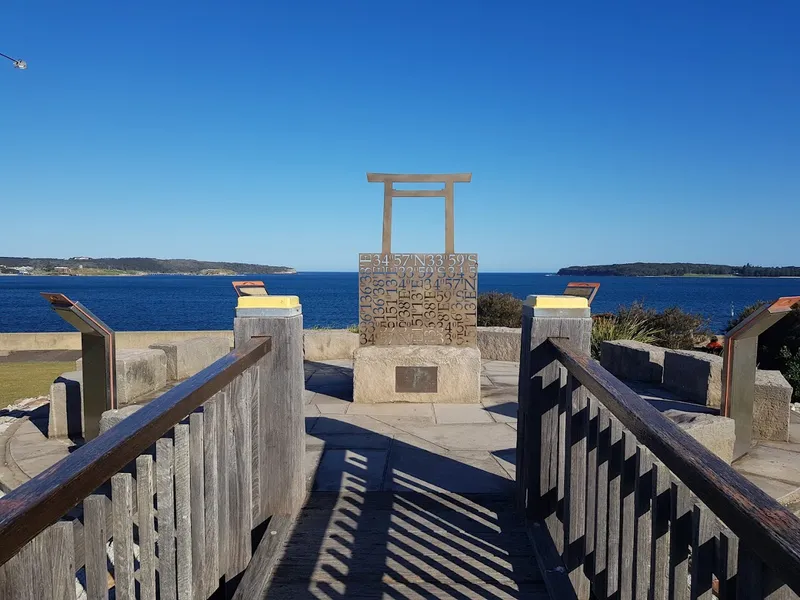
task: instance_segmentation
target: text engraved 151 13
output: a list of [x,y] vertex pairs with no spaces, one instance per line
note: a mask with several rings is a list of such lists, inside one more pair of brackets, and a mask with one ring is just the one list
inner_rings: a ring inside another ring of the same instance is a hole
[[476,254],[393,254],[368,253],[359,255],[359,329],[361,345],[436,345],[475,346],[477,319],[477,274],[478,266]]

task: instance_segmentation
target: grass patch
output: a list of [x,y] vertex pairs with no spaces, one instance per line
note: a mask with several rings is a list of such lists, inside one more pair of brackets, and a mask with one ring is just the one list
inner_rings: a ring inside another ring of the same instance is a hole
[[75,370],[75,362],[9,362],[0,364],[0,408],[4,408],[20,399],[48,395],[51,383],[62,373]]

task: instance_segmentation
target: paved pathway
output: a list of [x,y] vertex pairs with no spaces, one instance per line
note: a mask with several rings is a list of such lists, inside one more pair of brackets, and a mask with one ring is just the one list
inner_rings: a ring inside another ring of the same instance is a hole
[[338,494],[313,492],[303,509],[289,538],[280,549],[280,557],[266,593],[257,598],[282,599],[310,598],[323,599],[351,598],[384,600],[435,598],[467,600],[473,598],[542,600],[549,599],[521,520],[509,499],[482,495],[468,497],[448,493],[412,481],[408,485],[421,491],[411,493],[367,492],[357,462],[342,466],[347,476],[347,489]]
[[482,364],[482,403],[469,405],[424,403],[356,404],[352,402],[352,361],[306,362],[306,384],[305,401],[309,484],[317,491],[338,491],[342,486],[340,464],[352,460],[364,463],[364,484],[368,491],[396,491],[406,489],[399,478],[409,475],[445,491],[456,493],[511,493],[514,476],[514,458],[516,442],[517,387],[518,363],[491,361]]
[[[306,378],[305,403],[307,440],[308,486],[319,491],[338,491],[342,485],[341,465],[355,461],[363,466],[364,484],[371,491],[405,491],[405,476],[415,477],[448,492],[463,494],[480,493],[510,493],[513,484],[516,431],[518,364],[510,362],[488,361],[482,364],[482,403],[477,405],[431,404],[353,404],[352,399],[352,360],[305,362]],[[46,439],[47,411],[46,398],[32,399],[0,411],[0,492],[12,489],[69,454],[69,443]],[[790,442],[761,442],[733,466],[743,475],[793,510],[800,512],[800,414],[791,412]]]

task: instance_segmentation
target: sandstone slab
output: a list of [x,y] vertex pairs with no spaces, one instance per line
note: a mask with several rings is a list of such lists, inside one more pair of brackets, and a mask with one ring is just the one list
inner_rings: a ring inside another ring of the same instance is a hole
[[355,351],[359,346],[359,334],[346,330],[332,330],[305,330],[303,336],[304,360],[309,361],[319,361],[335,359],[352,359]]
[[110,410],[104,412],[101,417],[99,429],[101,434],[107,431],[126,418],[143,407],[140,405],[131,405],[123,408]]
[[48,438],[83,438],[83,408],[82,385],[82,371],[62,373],[50,387],[49,397],[50,401],[48,428]]
[[663,414],[670,419],[709,450],[730,464],[733,458],[733,450],[735,438],[735,424],[733,419],[725,417],[703,413],[688,412],[676,410],[667,410]]
[[629,340],[603,341],[601,349],[601,365],[618,378],[626,380],[661,383],[663,378],[665,349],[650,344]]
[[231,347],[228,339],[221,337],[212,337],[198,337],[175,341],[150,345],[150,349],[162,350],[166,356],[167,379],[173,381],[185,379],[199,372],[227,354]]
[[477,330],[477,344],[481,354],[481,357],[484,361],[491,360],[519,362],[520,356],[521,334],[521,328],[495,327],[479,327]]
[[[359,403],[405,402],[441,403],[480,403],[481,359],[479,349],[447,346],[364,346],[355,351],[353,401]],[[415,388],[412,381],[410,385],[398,384],[398,373],[408,373],[408,371],[398,371],[398,367],[411,369],[412,374],[417,369],[428,369],[423,372],[430,374],[429,386]]]
[[[134,403],[138,398],[157,391],[165,387],[167,382],[167,360],[165,352],[160,349],[121,349],[116,352],[117,390],[117,403],[119,408]],[[78,370],[82,370],[82,358],[75,362]]]
[[721,402],[721,377],[723,361],[722,357],[698,351],[674,350],[666,350],[664,357],[663,384],[666,389],[677,393],[692,402],[714,407],[719,407]]
[[780,371],[766,370],[757,370],[756,375],[753,411],[753,439],[759,439],[785,442],[789,440],[789,431],[790,411],[793,389]]

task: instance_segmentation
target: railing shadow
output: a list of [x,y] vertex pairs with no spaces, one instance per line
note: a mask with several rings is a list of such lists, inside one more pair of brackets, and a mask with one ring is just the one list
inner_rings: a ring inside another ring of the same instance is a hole
[[[455,598],[547,598],[521,518],[514,511],[512,496],[513,483],[509,478],[467,463],[481,463],[462,456],[460,461],[443,450],[427,449],[398,439],[339,421],[336,435],[320,436],[325,445],[315,477],[314,487],[290,537],[270,583],[268,598],[313,598],[337,600],[347,597],[374,598],[450,597]],[[499,451],[507,458],[513,451]]]

